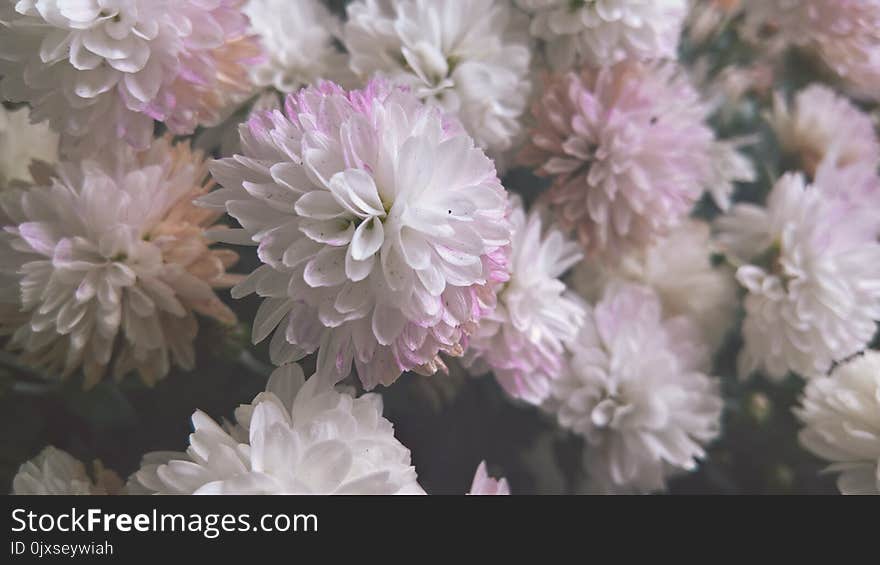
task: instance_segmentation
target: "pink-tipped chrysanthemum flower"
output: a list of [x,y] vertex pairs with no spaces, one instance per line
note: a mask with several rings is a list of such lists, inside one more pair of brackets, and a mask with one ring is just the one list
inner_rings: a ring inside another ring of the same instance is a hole
[[527,214],[517,203],[510,216],[513,229],[510,262],[510,281],[499,291],[496,309],[481,321],[471,339],[463,360],[473,374],[493,373],[501,386],[512,396],[539,405],[549,394],[550,382],[564,372],[565,358],[564,343],[575,337],[585,316],[584,307],[559,278],[583,257],[579,247],[554,228],[543,228],[539,209]]
[[204,205],[226,209],[243,227],[230,233],[230,242],[256,245],[263,265],[232,291],[235,297],[255,293],[265,298],[254,321],[253,340],[261,341],[274,331],[270,355],[278,365],[319,349],[318,373],[343,378],[354,364],[365,387],[391,383],[407,369],[431,375],[443,366],[438,353],[461,354],[478,321],[494,308],[497,286],[508,278],[507,249],[511,235],[507,197],[491,162],[455,120],[436,108],[425,107],[411,92],[374,80],[362,90],[347,91],[328,81],[287,98],[284,110],[258,114],[240,128],[243,154],[215,162],[211,170],[223,188],[202,200]]
[[5,41],[0,53],[0,93],[8,100],[29,102],[34,108],[33,120],[49,120],[54,129],[70,135],[74,145],[87,153],[122,139],[139,149],[147,148],[153,133],[153,120],[163,121],[174,134],[190,134],[197,125],[215,123],[231,100],[250,91],[246,63],[259,57],[258,43],[247,35],[247,19],[241,10],[242,0],[26,0],[0,5],[0,25]]
[[188,370],[195,366],[194,340],[198,329],[196,313],[232,325],[237,317],[216,295],[214,289],[232,286],[240,279],[225,272],[237,259],[236,252],[212,248],[204,230],[214,225],[221,213],[197,207],[191,202],[211,189],[203,155],[192,152],[187,144],[172,145],[167,138],[156,140],[147,152],[136,152],[124,145],[105,158],[60,163],[50,185],[5,191],[0,198],[4,225],[0,237],[0,334],[12,334],[8,346],[21,354],[24,362],[45,369],[52,375],[65,377],[80,370],[85,374],[84,387],[94,386],[111,366],[116,379],[134,370],[149,385],[168,375],[172,363]]
[[553,180],[546,198],[563,227],[574,231],[590,255],[612,258],[630,249],[644,247],[680,223],[703,192],[703,187],[712,170],[711,153],[713,134],[703,122],[706,112],[699,95],[682,72],[673,64],[625,62],[614,66],[557,76],[549,80],[541,97],[533,103],[532,112],[537,124],[529,137],[530,143],[521,154],[522,162],[537,168],[537,172]]
[[768,31],[775,33],[775,37],[784,45],[797,45],[814,53],[847,84],[853,94],[866,99],[880,100],[880,19],[880,0],[747,0],[745,4],[746,30],[752,34],[765,39]]

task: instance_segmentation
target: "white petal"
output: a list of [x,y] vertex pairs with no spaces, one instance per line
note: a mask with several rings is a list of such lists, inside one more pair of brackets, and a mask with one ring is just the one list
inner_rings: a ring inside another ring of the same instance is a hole
[[375,254],[382,246],[384,239],[384,232],[382,222],[375,216],[367,220],[362,222],[355,231],[351,244],[351,255],[354,260],[359,261],[363,261]]
[[358,169],[348,169],[333,176],[330,182],[330,189],[339,201],[352,213],[360,217],[377,216],[384,215],[385,211],[372,176],[365,171]]
[[297,214],[309,218],[319,220],[324,220],[337,218],[343,215],[344,210],[331,192],[322,190],[315,190],[305,194],[297,200],[295,207]]
[[312,259],[307,264],[303,275],[306,283],[313,288],[333,286],[340,284],[346,280],[346,271],[345,267],[346,249],[340,248],[325,247]]
[[383,345],[389,345],[397,339],[402,331],[406,323],[406,318],[398,308],[384,305],[377,305],[374,310],[372,318],[372,330],[378,342]]

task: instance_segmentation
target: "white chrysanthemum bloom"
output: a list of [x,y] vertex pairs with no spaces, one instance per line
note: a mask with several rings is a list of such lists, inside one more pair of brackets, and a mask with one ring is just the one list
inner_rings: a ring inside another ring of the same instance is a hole
[[579,246],[554,228],[543,229],[540,212],[536,210],[527,215],[517,197],[511,217],[513,235],[509,265],[510,279],[499,292],[495,310],[481,321],[475,333],[471,335],[463,360],[473,374],[493,373],[501,386],[512,396],[539,405],[549,393],[550,382],[563,372],[565,361],[564,343],[574,338],[585,315],[583,305],[567,291],[566,285],[559,278],[583,257]]
[[646,287],[629,284],[616,284],[608,287],[602,298],[589,313],[581,332],[571,344],[570,372],[552,383],[552,395],[545,407],[555,414],[561,425],[583,436],[587,443],[585,462],[593,490],[600,492],[651,492],[665,489],[667,477],[680,472],[694,470],[705,454],[704,447],[718,435],[723,404],[717,380],[701,372],[699,367],[706,353],[698,328],[685,317],[663,319],[660,302],[655,293]]
[[834,164],[838,169],[854,166],[863,167],[876,174],[880,157],[880,147],[872,118],[852,104],[847,98],[840,96],[827,86],[815,84],[797,93],[791,107],[780,93],[775,96],[773,111],[768,118],[783,149],[797,157],[800,168],[811,176],[815,175],[820,165],[831,155],[836,157]]
[[30,111],[26,106],[11,112],[0,106],[0,190],[12,182],[34,182],[29,168],[36,162],[52,165],[58,161],[59,136],[49,128],[48,124],[31,124],[30,119]]
[[12,333],[9,347],[21,351],[24,361],[65,377],[81,368],[85,374],[84,387],[91,387],[103,377],[111,361],[117,379],[134,370],[150,385],[167,374],[172,363],[190,370],[196,361],[193,340],[197,332],[196,312],[231,325],[236,317],[218,298],[213,289],[230,286],[239,280],[225,272],[238,259],[234,251],[211,249],[204,232],[221,214],[193,206],[192,199],[210,190],[204,158],[184,144],[173,146],[167,138],[157,140],[147,152],[136,153],[125,146],[105,161],[62,162],[52,184],[5,192],[0,204],[11,222],[0,235],[0,302],[17,306],[17,315],[0,319],[0,333]]
[[271,86],[283,92],[291,92],[303,86],[312,84],[323,78],[341,82],[347,77],[348,56],[337,48],[335,41],[341,37],[341,21],[318,0],[247,0],[244,10],[250,19],[251,29],[260,39],[266,59],[251,69],[251,76],[256,84],[263,87]]
[[410,452],[394,437],[392,424],[382,416],[382,400],[378,394],[366,394],[358,398],[337,391],[315,376],[306,381],[299,366],[291,364],[275,369],[269,381],[266,392],[259,394],[250,405],[240,406],[236,411],[237,427],[229,432],[201,411],[195,412],[192,419],[194,429],[186,453],[157,452],[146,455],[142,467],[131,479],[139,490],[164,494],[424,494],[410,461]]
[[95,495],[120,494],[123,490],[122,480],[113,472],[105,469],[97,461],[94,466],[94,479],[88,474],[84,464],[63,450],[48,445],[37,456],[21,465],[13,480],[12,495]]
[[[744,0],[745,23],[744,31],[762,44],[769,44],[775,48],[796,45],[816,54],[848,87],[854,95],[868,99],[878,100],[878,86],[880,82],[880,0]],[[774,34],[768,38],[768,31]]]
[[482,461],[478,467],[473,480],[469,495],[510,495],[510,489],[506,478],[495,479],[489,476],[487,471],[486,462]]
[[831,376],[809,380],[796,413],[805,426],[799,435],[801,444],[817,456],[832,462],[828,470],[840,473],[837,484],[842,494],[864,495],[869,494],[880,495],[880,351],[867,351],[862,355],[837,366]]
[[247,19],[241,10],[242,0],[21,0],[0,2],[0,25],[5,43],[0,51],[0,91],[8,100],[29,102],[34,108],[34,120],[48,120],[54,129],[69,135],[70,146],[91,154],[121,139],[139,149],[146,149],[153,135],[154,120],[161,120],[175,134],[190,134],[198,124],[217,122],[228,104],[251,91],[245,64],[257,58],[259,51],[253,38],[246,36]]
[[457,116],[478,145],[496,157],[511,148],[521,131],[521,117],[526,109],[530,91],[530,47],[526,18],[516,12],[507,1],[490,0],[359,0],[348,5],[348,18],[344,30],[345,44],[351,56],[351,68],[364,79],[379,73],[409,87],[415,95]]
[[516,0],[517,5],[532,14],[531,29],[532,35],[545,41],[548,59],[556,70],[566,70],[578,65],[581,61],[594,65],[614,64],[628,58],[637,59],[676,58],[679,39],[688,9],[687,0]]
[[354,363],[365,388],[390,383],[408,369],[431,375],[443,366],[438,353],[462,355],[463,340],[495,305],[495,288],[507,278],[506,256],[510,237],[507,195],[497,178],[493,164],[453,120],[436,108],[426,107],[404,89],[373,80],[365,89],[349,92],[328,81],[287,98],[285,111],[255,115],[241,130],[243,155],[214,162],[210,170],[224,188],[202,199],[204,205],[226,209],[244,227],[224,235],[230,243],[258,245],[258,256],[264,264],[232,291],[237,298],[254,292],[265,298],[254,320],[253,340],[261,341],[274,331],[269,353],[276,365],[298,359],[319,348],[318,372],[344,378]]
[[698,325],[710,353],[718,348],[729,329],[733,326],[738,305],[737,286],[731,270],[723,265],[715,266],[712,262],[713,245],[709,225],[701,220],[689,219],[667,236],[645,250],[628,254],[616,265],[608,265],[595,261],[585,261],[579,264],[573,272],[570,280],[572,287],[588,301],[594,303],[600,299],[606,287],[616,281],[628,281],[645,285],[653,289],[661,300],[665,317],[686,316]]
[[816,183],[808,187],[801,174],[786,174],[775,184],[764,208],[750,204],[739,204],[717,221],[720,246],[738,266],[736,277],[748,293],[745,300],[746,316],[743,325],[744,347],[740,354],[740,375],[745,376],[759,369],[772,378],[781,379],[790,371],[809,377],[827,373],[832,365],[864,349],[875,334],[876,321],[880,319],[880,245],[876,240],[876,219],[841,204],[835,193],[843,188],[830,185],[832,178],[819,173]]
[[743,154],[739,149],[742,145],[749,143],[749,139],[735,139],[715,140],[710,149],[710,159],[712,171],[707,181],[707,190],[720,210],[729,210],[735,189],[735,183],[740,182],[748,183],[756,181],[757,175],[754,165],[749,157]]

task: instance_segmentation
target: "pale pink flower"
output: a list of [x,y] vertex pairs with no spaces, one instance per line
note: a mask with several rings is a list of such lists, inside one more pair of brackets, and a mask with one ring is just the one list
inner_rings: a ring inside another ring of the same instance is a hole
[[5,40],[0,55],[0,91],[7,100],[31,102],[36,121],[49,120],[53,128],[71,136],[71,145],[89,153],[120,138],[139,149],[147,148],[153,133],[153,120],[163,121],[174,134],[190,134],[197,125],[215,123],[231,100],[251,91],[246,64],[260,55],[256,41],[247,36],[247,19],[241,10],[242,0],[88,0],[73,3],[62,0],[24,0],[0,5],[0,22]]
[[774,41],[782,45],[797,45],[814,53],[847,84],[852,93],[863,98],[877,100],[880,89],[880,0],[745,0],[746,32],[765,40],[767,32],[775,33]]
[[532,111],[537,123],[521,156],[522,162],[536,167],[539,174],[552,178],[553,183],[545,198],[563,227],[574,231],[590,255],[612,258],[630,249],[645,247],[680,223],[703,192],[703,187],[712,170],[711,153],[713,133],[703,122],[706,112],[698,93],[675,65],[668,64],[625,62],[614,66],[557,76],[549,80],[541,98],[534,102]]
[[203,204],[227,210],[243,227],[225,235],[228,242],[254,245],[263,264],[232,292],[237,297],[255,293],[265,298],[254,320],[253,340],[261,341],[275,331],[270,346],[271,357],[278,365],[319,349],[318,372],[343,378],[354,364],[366,388],[390,383],[408,369],[431,375],[443,367],[439,352],[460,356],[478,321],[494,308],[497,285],[507,279],[507,247],[511,238],[506,195],[489,160],[457,122],[438,109],[425,106],[411,93],[374,80],[363,90],[347,91],[328,81],[288,97],[284,110],[255,115],[241,130],[243,154],[215,162],[211,171],[224,188],[203,199]]
[[539,210],[526,214],[518,199],[516,203],[510,217],[513,230],[510,261],[510,279],[499,292],[496,309],[483,319],[471,337],[464,361],[473,374],[493,373],[500,385],[512,396],[539,405],[549,393],[550,382],[563,372],[565,361],[564,343],[576,335],[585,314],[583,306],[559,278],[583,257],[579,246],[551,226],[544,230]]
[[703,373],[700,367],[705,351],[698,327],[685,317],[663,319],[660,299],[647,287],[624,283],[610,285],[591,311],[578,337],[570,343],[571,361],[567,374],[553,382],[552,394],[545,406],[557,419],[560,425],[584,437],[587,444],[584,461],[590,480],[590,490],[606,493],[623,492],[652,492],[664,489],[669,476],[696,469],[699,460],[706,456],[705,446],[718,436],[723,403],[718,380]]
[[830,164],[836,168],[861,167],[876,173],[880,156],[880,147],[872,118],[855,106],[846,98],[837,94],[827,86],[814,84],[797,93],[791,106],[780,93],[775,96],[773,112],[769,115],[769,120],[783,149],[796,157],[801,169],[812,177],[816,175],[818,167],[831,156],[835,157]]
[[172,146],[168,138],[157,140],[148,151],[137,153],[125,146],[106,159],[61,163],[51,185],[7,191],[0,201],[8,219],[0,238],[0,302],[15,308],[17,313],[0,320],[0,333],[11,333],[10,348],[21,352],[24,361],[65,377],[82,368],[85,388],[98,383],[112,362],[116,379],[135,369],[146,383],[153,384],[168,374],[171,363],[190,370],[195,364],[194,340],[198,327],[196,313],[229,324],[236,322],[235,314],[215,295],[214,288],[229,287],[239,279],[225,272],[238,258],[231,250],[212,249],[204,231],[216,222],[221,213],[193,206],[192,200],[210,190],[204,156],[192,152],[186,143]]

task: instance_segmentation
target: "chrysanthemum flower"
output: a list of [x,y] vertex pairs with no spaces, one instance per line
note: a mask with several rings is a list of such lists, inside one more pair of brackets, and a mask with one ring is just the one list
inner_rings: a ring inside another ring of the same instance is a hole
[[609,286],[602,298],[590,312],[579,336],[570,344],[571,353],[570,372],[552,383],[552,395],[546,406],[557,418],[561,425],[586,438],[585,464],[591,481],[591,489],[600,492],[652,492],[664,489],[669,475],[696,469],[698,460],[705,456],[704,447],[718,435],[723,404],[717,380],[702,373],[699,368],[703,347],[698,328],[685,317],[663,320],[660,301],[650,289],[637,285],[622,284]]
[[496,479],[488,475],[485,460],[477,468],[469,494],[472,495],[510,495],[510,489],[506,478]]
[[49,128],[47,124],[31,124],[30,119],[30,110],[24,107],[13,111],[9,111],[0,106],[0,190],[12,183],[18,182],[33,183],[31,168],[34,164],[51,165],[58,161],[59,136]]
[[120,138],[140,149],[147,148],[153,133],[153,119],[163,121],[174,134],[190,134],[198,124],[215,122],[231,99],[250,90],[245,64],[260,54],[255,40],[246,36],[247,18],[241,11],[242,0],[105,0],[24,0],[0,5],[0,26],[3,30],[4,47],[0,52],[0,93],[9,100],[31,102],[36,121],[48,119],[53,127],[79,141],[81,150],[93,151]]
[[96,495],[119,494],[123,492],[123,482],[114,472],[103,468],[99,461],[94,463],[93,477],[88,474],[85,465],[63,450],[48,445],[37,456],[21,465],[13,480],[12,495]]
[[612,67],[566,74],[550,79],[542,97],[534,102],[532,109],[537,125],[529,135],[530,143],[519,156],[524,163],[538,168],[537,173],[552,178],[553,184],[545,197],[564,228],[574,230],[589,253],[611,259],[631,249],[645,247],[680,223],[703,192],[704,183],[711,175],[711,152],[714,134],[703,122],[706,112],[699,95],[682,72],[675,65],[626,62]]
[[193,430],[186,453],[158,452],[145,455],[141,469],[132,477],[132,490],[169,494],[424,494],[410,461],[410,453],[394,436],[392,424],[382,416],[382,400],[378,394],[366,394],[358,398],[337,391],[315,376],[305,381],[300,367],[292,364],[275,369],[265,392],[260,394],[249,404],[236,409],[237,427],[230,433],[201,411],[192,416]]
[[202,199],[203,204],[227,210],[243,227],[226,235],[227,241],[255,245],[263,265],[232,291],[237,298],[254,292],[265,298],[255,318],[253,336],[256,343],[275,331],[269,350],[276,365],[296,359],[319,348],[318,372],[347,376],[353,361],[365,388],[390,383],[408,369],[431,375],[442,366],[438,353],[462,354],[466,337],[494,305],[497,285],[507,279],[506,248],[510,240],[507,197],[491,162],[455,122],[438,109],[426,107],[407,91],[374,81],[363,90],[348,92],[329,82],[305,89],[288,98],[284,114],[278,111],[257,115],[241,128],[243,154],[213,163],[211,171],[224,188]]
[[532,15],[531,32],[535,37],[545,40],[548,59],[556,69],[564,70],[583,62],[595,65],[613,64],[628,58],[636,59],[675,58],[682,28],[688,9],[687,0],[516,0],[517,4]]
[[495,156],[511,148],[521,131],[520,118],[526,109],[531,87],[529,79],[530,49],[526,18],[516,12],[507,1],[491,0],[359,0],[348,5],[348,20],[344,27],[345,44],[351,56],[351,67],[360,77],[367,78],[378,73],[409,87],[416,96],[457,116],[477,144]]
[[136,153],[125,146],[111,159],[61,163],[51,185],[6,192],[0,202],[10,221],[0,239],[0,302],[17,305],[18,315],[0,320],[0,331],[12,334],[9,347],[21,351],[25,361],[66,376],[81,368],[85,374],[84,387],[92,386],[102,378],[112,360],[117,379],[135,369],[146,383],[154,383],[168,373],[171,362],[189,370],[196,362],[192,343],[197,331],[196,313],[234,324],[235,316],[215,295],[213,288],[230,286],[239,280],[225,272],[238,258],[233,251],[211,249],[204,232],[221,214],[194,206],[191,201],[211,189],[203,156],[192,153],[187,144],[172,146],[167,139],[157,140],[147,152]]
[[283,92],[290,92],[323,78],[340,82],[347,76],[348,56],[336,48],[335,41],[341,37],[341,22],[318,0],[247,0],[244,10],[250,19],[251,29],[259,37],[266,59],[253,68],[251,74],[255,83],[260,86],[271,86]]
[[797,93],[791,107],[780,94],[775,97],[773,111],[769,118],[780,144],[785,151],[795,157],[801,169],[812,177],[816,175],[819,166],[832,154],[835,158],[832,165],[838,168],[863,167],[876,174],[880,157],[880,147],[872,119],[848,100],[824,85],[814,84]]
[[829,186],[830,178],[820,174],[813,186],[807,186],[801,174],[787,174],[779,180],[769,195],[765,208],[749,204],[737,204],[730,214],[718,220],[720,244],[739,267],[735,276],[748,292],[745,302],[746,316],[743,325],[744,347],[740,355],[740,374],[745,376],[759,369],[772,378],[783,378],[790,370],[806,377],[826,374],[832,365],[864,349],[875,334],[875,322],[880,319],[880,246],[876,239],[876,219],[869,214],[861,215],[835,197],[836,186]]
[[735,190],[735,184],[739,182],[747,183],[754,182],[758,176],[751,159],[739,150],[741,146],[751,142],[749,138],[732,139],[716,140],[710,150],[712,172],[705,183],[706,189],[719,209],[727,211],[730,207]]
[[496,309],[482,320],[469,342],[464,360],[473,374],[483,374],[491,371],[504,389],[513,396],[535,404],[541,403],[549,392],[550,382],[564,371],[565,359],[564,343],[574,338],[585,315],[583,305],[567,291],[566,286],[559,278],[582,257],[579,246],[554,229],[543,229],[539,211],[533,211],[527,216],[518,200],[510,217],[514,235],[511,242],[510,279],[499,292]]
[[867,351],[862,355],[837,366],[830,376],[814,379],[808,383],[796,413],[805,426],[799,435],[800,442],[807,449],[819,457],[832,462],[828,470],[840,473],[837,483],[839,490],[844,494],[880,494],[880,351]]
[[813,52],[848,85],[855,95],[865,98],[877,100],[880,89],[880,0],[747,0],[745,4],[746,30],[763,38],[768,30],[776,33],[776,38],[784,44],[801,46]]
[[715,247],[711,237],[709,225],[702,221],[690,219],[653,245],[641,251],[628,254],[614,265],[607,265],[594,261],[584,261],[577,266],[571,277],[572,287],[591,303],[598,301],[607,286],[619,281],[629,281],[647,286],[656,292],[662,304],[664,317],[686,316],[699,326],[709,353],[715,352],[734,323],[738,305],[737,286],[731,269],[723,265],[714,266],[711,257]]

